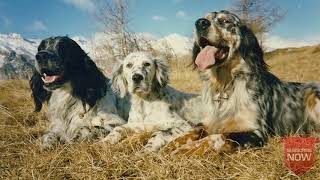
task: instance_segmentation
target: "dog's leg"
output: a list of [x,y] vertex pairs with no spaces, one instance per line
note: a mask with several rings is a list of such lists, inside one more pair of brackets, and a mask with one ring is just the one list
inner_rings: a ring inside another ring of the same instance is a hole
[[204,126],[201,124],[198,125],[190,131],[186,133],[182,136],[177,138],[172,141],[167,145],[165,146],[164,151],[165,153],[169,153],[182,146],[193,141],[199,140],[200,139],[208,135],[207,131],[206,131]]
[[59,138],[57,134],[58,133],[52,132],[48,132],[48,133],[42,136],[42,140],[41,149],[45,150],[48,149],[52,148],[55,145],[59,142]]
[[263,146],[265,141],[263,137],[261,135],[260,131],[254,131],[250,132],[239,132],[235,133],[217,134],[213,134],[206,137],[202,139],[195,141],[190,141],[184,145],[178,148],[174,151],[171,153],[174,155],[187,155],[195,154],[202,155],[206,153],[210,149],[214,150],[218,152],[233,152],[241,148],[255,147],[259,147]]
[[126,137],[127,137],[128,132],[131,131],[131,127],[127,124],[123,124],[125,125],[115,127],[105,138],[100,141],[102,142],[106,142],[111,144],[115,144],[119,142],[125,138]]
[[212,149],[219,151],[220,150],[227,145],[225,137],[221,134],[213,134],[199,140],[194,141],[190,141],[178,148],[171,153],[173,155],[184,155],[188,156],[192,154],[203,155],[208,151]]
[[42,140],[41,149],[45,150],[51,148],[59,143],[64,142],[67,140],[65,136],[62,135],[66,133],[64,133],[62,132],[61,123],[60,119],[51,119],[49,118],[50,123],[49,128],[47,132],[47,133],[42,136]]
[[89,141],[94,140],[100,140],[106,137],[107,137],[108,134],[113,131],[114,128],[122,125],[126,123],[121,117],[116,114],[112,113],[108,113],[101,111],[89,122],[91,123],[90,126],[92,127],[87,137],[86,137]]
[[143,150],[144,151],[158,152],[161,148],[170,142],[171,142],[176,138],[180,136],[188,130],[192,128],[191,127],[188,123],[184,122],[182,126],[170,128],[166,130],[158,131],[152,134],[152,136],[149,140],[147,144],[145,146]]
[[91,125],[95,127],[97,126],[105,128],[106,130],[110,132],[116,127],[122,125],[126,123],[126,121],[121,118],[121,117],[116,114],[112,113],[108,113],[100,111],[97,116],[92,119],[91,124]]
[[100,140],[108,135],[110,131],[106,130],[104,127],[100,126],[94,126],[90,128],[88,127],[83,127],[79,128],[79,129],[75,135],[71,140],[69,143],[78,142],[86,141],[91,142],[95,141]]
[[162,146],[163,147],[166,144],[172,140],[173,140],[172,135],[170,132],[166,131],[158,131],[154,133],[153,133],[151,137],[148,141],[147,143],[142,150],[142,152],[158,152]]
[[[305,93],[305,97],[306,111],[311,118],[311,119],[315,121],[315,123],[319,128],[320,126],[320,91],[316,91],[311,89],[307,89]],[[320,131],[320,128],[319,129]]]

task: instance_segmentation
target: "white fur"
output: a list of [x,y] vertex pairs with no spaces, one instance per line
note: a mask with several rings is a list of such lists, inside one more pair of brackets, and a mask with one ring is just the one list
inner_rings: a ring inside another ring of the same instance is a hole
[[43,141],[42,148],[49,148],[60,141],[67,143],[71,143],[75,141],[92,140],[96,138],[102,138],[116,126],[124,124],[125,122],[118,114],[116,103],[116,95],[109,89],[106,95],[103,97],[91,108],[87,105],[85,110],[81,100],[71,95],[69,83],[66,83],[63,87],[53,91],[48,106],[49,130],[43,137]]
[[[105,141],[113,144],[117,143],[123,139],[126,131],[128,130],[136,132],[149,131],[155,132],[149,140],[144,150],[156,152],[162,147],[183,133],[191,129],[193,124],[201,121],[197,113],[191,113],[191,106],[201,99],[193,95],[180,92],[166,85],[168,81],[168,69],[164,62],[158,59],[153,58],[150,54],[142,52],[138,52],[127,55],[117,73],[114,74],[112,85],[121,94],[128,92],[132,95],[131,107],[129,115],[128,123],[115,128],[103,141]],[[132,81],[133,74],[139,74],[143,76],[143,80],[138,84]]]

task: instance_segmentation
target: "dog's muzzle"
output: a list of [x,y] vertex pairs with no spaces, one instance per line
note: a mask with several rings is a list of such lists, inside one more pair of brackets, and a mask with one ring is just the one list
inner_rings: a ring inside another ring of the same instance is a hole
[[49,51],[43,50],[44,51],[39,51],[36,55],[36,57],[35,55],[37,61],[41,61],[50,59],[55,58],[56,55],[53,53]]
[[195,23],[196,29],[201,32],[201,31],[205,31],[209,26],[210,28],[211,23],[210,21],[204,18],[202,18],[198,19]]
[[134,74],[132,77],[133,82],[136,84],[138,84],[144,79],[142,75],[140,74]]

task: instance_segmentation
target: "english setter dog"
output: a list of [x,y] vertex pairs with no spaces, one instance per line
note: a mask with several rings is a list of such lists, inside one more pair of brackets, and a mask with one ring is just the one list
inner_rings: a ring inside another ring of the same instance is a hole
[[36,71],[30,81],[30,84],[35,104],[35,111],[40,111],[42,107],[42,102],[48,101],[48,115],[49,123],[48,131],[43,137],[42,148],[49,148],[59,142],[70,143],[78,141],[99,139],[103,138],[115,127],[124,124],[127,118],[130,104],[127,97],[119,99],[111,89],[109,81],[90,58],[75,41],[67,37],[51,37],[44,40],[40,43],[36,57]]
[[263,146],[267,141],[269,135],[274,135],[285,136],[294,134],[303,135],[309,135],[313,132],[319,132],[320,128],[320,88],[319,84],[286,82],[280,80],[268,70],[268,67],[263,58],[263,52],[253,32],[234,14],[227,11],[209,13],[195,22],[195,40],[193,50],[193,58],[195,66],[200,71],[200,76],[204,82],[202,97],[204,103],[203,107],[207,112],[202,125],[195,128],[183,136],[176,139],[171,145],[177,146],[173,154],[180,153],[184,154],[198,153],[202,154],[210,148],[219,151],[233,151],[239,148]]
[[168,86],[168,68],[164,61],[159,59],[153,58],[148,52],[136,52],[128,55],[114,74],[112,80],[112,85],[113,89],[123,96],[128,92],[131,96],[131,110],[130,108],[128,123],[117,127],[103,140],[105,141],[114,144],[124,139],[127,131],[139,132],[148,131],[154,132],[154,133],[142,151],[156,152],[169,142],[191,129],[192,125],[199,120],[197,113],[193,113],[192,109],[197,102],[198,104],[200,100],[199,96],[180,92]]

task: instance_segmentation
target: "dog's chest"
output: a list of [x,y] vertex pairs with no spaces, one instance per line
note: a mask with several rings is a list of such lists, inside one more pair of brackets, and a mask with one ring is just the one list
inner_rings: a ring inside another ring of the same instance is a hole
[[170,109],[170,104],[167,103],[163,101],[151,101],[153,102],[145,101],[134,101],[133,99],[133,103],[130,111],[128,124],[129,123],[133,126],[138,126],[141,128],[148,130],[161,129],[165,129],[166,127],[170,127],[175,123],[174,120],[176,118],[176,114],[172,113]]
[[206,107],[208,107],[208,111],[207,114],[211,114],[209,116],[210,121],[214,120],[219,121],[223,120],[230,117],[234,116],[239,113],[245,109],[254,109],[255,107],[254,102],[252,102],[252,98],[251,98],[249,90],[246,87],[246,82],[244,81],[238,81],[234,83],[234,85],[231,91],[223,92],[218,92],[210,91],[206,93],[209,93],[203,97],[207,99],[206,103],[207,103]]
[[65,91],[61,90],[57,90],[55,91],[54,91],[51,98],[50,99],[49,103],[48,112],[50,119],[51,123],[55,125],[56,126],[58,126],[66,131],[69,129],[73,129],[73,127],[78,127],[83,123],[82,119],[85,118],[86,114],[85,113],[84,108],[80,100],[74,97],[69,93]]

